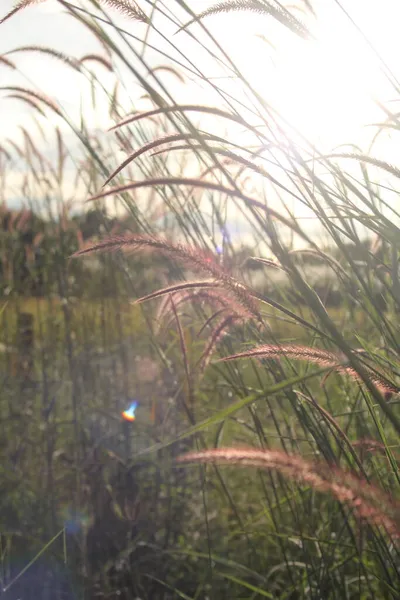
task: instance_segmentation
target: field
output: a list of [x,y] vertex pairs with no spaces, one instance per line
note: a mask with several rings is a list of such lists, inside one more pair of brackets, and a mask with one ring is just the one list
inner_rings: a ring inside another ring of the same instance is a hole
[[[10,599],[220,600],[250,599],[315,600],[397,599],[400,594],[400,405],[399,317],[400,303],[398,170],[395,155],[383,156],[378,140],[398,135],[399,123],[388,102],[377,100],[381,112],[367,149],[354,145],[327,150],[290,124],[255,87],[254,72],[238,59],[222,28],[240,18],[256,38],[261,17],[271,25],[271,39],[261,41],[277,62],[287,39],[310,40],[317,15],[307,1],[285,8],[276,2],[234,2],[198,7],[195,3],[151,1],[58,2],[54,14],[28,0],[0,22],[6,34],[35,14],[91,39],[95,49],[82,56],[78,45],[69,51],[46,45],[51,32],[38,28],[36,45],[10,47],[0,57],[2,100],[25,106],[16,138],[0,136],[0,452],[0,598]],[[26,77],[21,56],[64,74],[77,105],[69,110]],[[392,96],[398,99],[399,88],[386,70]]]

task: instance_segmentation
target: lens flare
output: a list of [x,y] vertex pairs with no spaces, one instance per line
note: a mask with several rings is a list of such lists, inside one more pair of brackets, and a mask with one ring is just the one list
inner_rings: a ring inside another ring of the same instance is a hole
[[138,401],[134,401],[130,404],[129,408],[121,413],[123,418],[124,419],[128,421],[133,422],[135,419],[135,411],[138,406]]
[[64,525],[65,531],[67,534],[74,535],[78,534],[82,530],[86,530],[90,524],[90,519],[88,515],[82,511],[78,511],[67,505],[61,507],[59,512]]

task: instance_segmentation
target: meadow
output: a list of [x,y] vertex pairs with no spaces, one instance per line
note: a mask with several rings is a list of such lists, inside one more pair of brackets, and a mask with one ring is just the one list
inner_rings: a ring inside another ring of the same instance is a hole
[[[22,0],[0,17],[0,30],[11,31],[36,11],[92,43],[95,50],[83,55],[77,42],[69,51],[47,44],[46,31],[38,29],[36,44],[11,47],[0,56],[2,106],[25,107],[14,137],[0,135],[0,597],[8,599],[232,600],[236,599],[343,600],[397,599],[400,595],[400,370],[399,171],[394,154],[385,157],[383,139],[396,140],[400,123],[391,103],[377,100],[381,112],[366,149],[352,141],[328,151],[291,124],[254,84],[254,70],[237,63],[223,29],[262,20],[266,33],[260,44],[279,58],[281,39],[311,44],[319,6],[304,0],[292,6],[261,0],[199,3],[170,0],[57,1],[57,16],[39,11],[48,1]],[[70,110],[35,83],[24,65],[36,65],[68,82],[77,103]],[[400,83],[377,52],[391,97],[399,100]],[[260,55],[246,57],[261,66]]]

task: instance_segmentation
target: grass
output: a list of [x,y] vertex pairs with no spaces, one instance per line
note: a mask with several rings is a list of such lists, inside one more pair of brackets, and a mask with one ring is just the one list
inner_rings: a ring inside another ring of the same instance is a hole
[[[32,107],[32,131],[25,128],[20,141],[0,140],[0,173],[4,181],[18,173],[25,205],[19,212],[6,207],[20,184],[4,185],[0,237],[2,283],[0,381],[1,454],[0,572],[5,598],[175,598],[387,599],[399,597],[399,335],[398,212],[381,186],[396,188],[398,169],[370,151],[325,153],[292,129],[255,89],[208,27],[216,13],[257,12],[289,35],[305,36],[312,18],[262,1],[223,3],[207,10],[193,24],[195,4],[154,2],[60,3],[85,33],[101,43],[97,54],[82,57],[39,46],[10,49],[0,67],[17,72],[19,51],[56,62],[57,68],[79,70],[90,91],[90,107],[76,120],[31,84],[11,84],[2,90]],[[92,133],[90,115],[105,113],[113,124],[113,138]],[[293,199],[313,216],[319,231],[293,215]],[[121,416],[133,399],[139,402],[134,423],[123,420]],[[325,264],[324,281],[313,280],[308,265]],[[214,100],[207,106],[195,97],[200,82]],[[36,2],[23,2],[5,20],[17,19]],[[234,223],[246,231],[246,247],[233,239]],[[206,77],[210,56],[223,78]],[[71,198],[91,199],[87,211],[78,210]],[[132,112],[132,95],[147,108]],[[124,25],[113,8],[133,18]],[[179,35],[195,45],[182,46]],[[68,129],[78,142],[71,146]],[[234,81],[234,94],[224,81]],[[186,101],[182,89],[196,100]]]

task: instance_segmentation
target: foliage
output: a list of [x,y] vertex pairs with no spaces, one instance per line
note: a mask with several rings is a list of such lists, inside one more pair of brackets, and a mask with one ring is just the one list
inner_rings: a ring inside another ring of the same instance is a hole
[[[186,2],[123,2],[59,3],[100,48],[99,52],[80,57],[38,44],[11,49],[0,61],[0,68],[14,74],[21,54],[55,61],[58,69],[71,69],[89,85],[91,106],[76,122],[54,98],[14,80],[0,89],[4,101],[23,102],[32,112],[32,131],[22,127],[20,139],[0,141],[0,174],[3,181],[0,244],[2,290],[0,363],[1,369],[1,582],[5,597],[12,598],[239,598],[397,598],[399,586],[399,327],[400,291],[398,261],[399,233],[397,205],[388,202],[379,179],[389,177],[394,190],[400,170],[372,152],[323,152],[298,134],[255,90],[206,26],[218,12],[221,20],[240,11],[261,14],[303,39],[314,14],[309,2],[302,3],[307,29],[290,9],[277,2],[222,2],[197,15]],[[113,124],[108,139],[91,127],[91,115],[105,109]],[[196,82],[208,87],[215,106],[184,97]],[[294,200],[318,221],[319,233],[307,227],[290,207]],[[223,74],[220,80],[203,74],[199,56],[213,57]],[[5,183],[16,174],[23,205],[18,211],[7,207],[16,191]],[[40,2],[19,2],[2,20],[10,25],[28,8]],[[134,399],[139,402],[135,422],[124,421],[120,415]],[[201,53],[181,48],[171,33],[171,25]],[[106,7],[132,19],[126,29]],[[378,124],[378,134],[389,125],[397,134],[398,120]],[[234,78],[235,95],[224,82]],[[234,221],[243,229],[235,241]],[[89,202],[84,211],[77,199]]]

